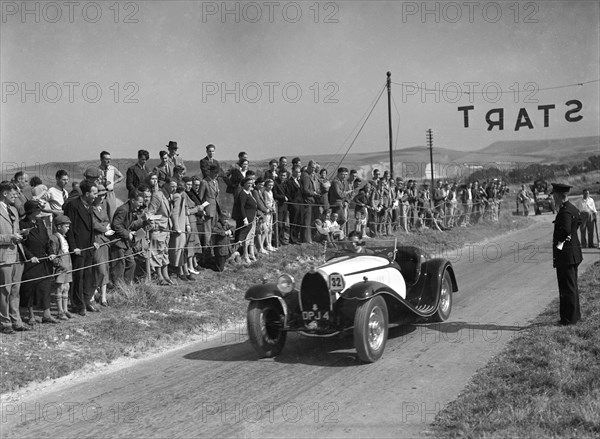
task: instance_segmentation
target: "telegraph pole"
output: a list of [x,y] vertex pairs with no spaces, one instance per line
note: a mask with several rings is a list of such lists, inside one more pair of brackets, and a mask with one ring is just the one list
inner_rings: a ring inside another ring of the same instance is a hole
[[435,187],[434,183],[433,152],[433,134],[431,129],[428,129],[426,132],[427,145],[429,146],[430,152],[430,164],[431,186],[431,190],[433,191]]
[[392,130],[392,126],[391,105],[391,72],[387,71],[387,82],[388,104],[388,114],[389,136],[389,148],[390,170],[390,177],[392,181],[394,179],[393,162],[393,153]]

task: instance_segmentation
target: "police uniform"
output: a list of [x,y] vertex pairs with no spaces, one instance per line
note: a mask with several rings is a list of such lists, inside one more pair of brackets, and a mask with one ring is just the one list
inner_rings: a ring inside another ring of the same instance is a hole
[[[578,266],[583,259],[577,231],[581,223],[580,214],[577,208],[567,200],[559,208],[554,222],[553,243],[553,266],[556,270],[558,283],[560,302],[560,324],[567,325],[577,323],[581,316],[580,310],[577,279],[578,273]],[[552,183],[553,191],[567,193],[572,186],[562,184]],[[562,249],[559,248],[562,242]]]

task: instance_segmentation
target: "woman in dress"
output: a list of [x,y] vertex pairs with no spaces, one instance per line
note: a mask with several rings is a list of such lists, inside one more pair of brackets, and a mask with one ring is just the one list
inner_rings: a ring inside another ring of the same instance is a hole
[[265,205],[268,211],[264,216],[264,248],[268,251],[275,251],[276,249],[272,246],[273,232],[273,222],[276,206],[273,194],[274,181],[271,179],[266,179],[264,185],[262,194]]
[[[147,179],[152,192],[152,196],[148,210],[152,227],[150,234],[150,269],[156,272],[159,285],[176,285],[170,278],[168,270],[169,262],[168,248],[169,234],[171,227],[172,197],[171,182],[160,190],[158,183],[158,173],[152,172]],[[174,183],[172,191],[175,192],[177,185]]]
[[199,274],[198,268],[195,257],[196,253],[200,253],[202,248],[200,242],[197,224],[197,219],[196,215],[200,213],[202,209],[200,206],[201,203],[197,203],[198,198],[193,191],[193,177],[184,177],[183,179],[185,186],[185,192],[183,193],[187,207],[188,216],[190,228],[190,232],[187,234],[186,255],[188,271],[193,274]]
[[196,279],[189,273],[186,262],[186,255],[184,251],[186,246],[188,232],[190,231],[190,227],[189,220],[185,198],[185,187],[183,182],[178,183],[174,180],[170,180],[170,186],[175,185],[175,192],[173,195],[173,207],[171,215],[172,223],[171,235],[169,241],[169,259],[171,267],[176,269],[178,273],[178,277],[182,280],[186,281]]
[[257,213],[255,231],[255,244],[257,253],[264,254],[268,254],[268,251],[264,248],[265,230],[265,217],[269,212],[263,197],[264,182],[262,178],[260,177],[255,180],[255,187],[252,194],[257,203]]
[[252,188],[254,184],[254,179],[246,177],[241,184],[241,190],[235,199],[233,207],[232,217],[236,222],[236,226],[235,241],[241,244],[239,250],[244,262],[249,263],[257,258],[254,257],[253,230],[257,209],[257,203],[252,194]]

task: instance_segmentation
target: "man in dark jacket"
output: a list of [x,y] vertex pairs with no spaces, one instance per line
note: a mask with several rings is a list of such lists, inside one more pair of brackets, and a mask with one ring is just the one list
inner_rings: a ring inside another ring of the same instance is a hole
[[69,246],[69,250],[74,253],[72,257],[73,278],[71,303],[75,312],[85,317],[87,311],[95,312],[99,311],[90,303],[94,293],[93,283],[94,277],[91,265],[93,264],[94,238],[92,212],[92,205],[98,193],[97,185],[91,181],[83,180],[80,185],[81,195],[67,202],[63,207],[65,215],[71,220],[71,226],[66,236]]
[[149,171],[146,166],[146,164],[149,159],[149,152],[145,150],[138,150],[138,162],[129,168],[127,169],[126,178],[126,186],[130,194],[138,188],[141,184],[145,183],[149,175]]
[[563,184],[552,183],[554,201],[558,211],[554,222],[553,243],[553,266],[556,270],[558,283],[560,302],[560,325],[569,325],[577,323],[581,316],[580,310],[577,279],[578,275],[578,266],[583,259],[577,231],[581,222],[579,210],[568,201],[568,193],[571,186]]
[[118,259],[113,264],[111,268],[113,283],[122,282],[129,284],[133,282],[135,270],[135,260],[132,247],[135,232],[145,226],[146,222],[144,217],[137,217],[144,201],[143,194],[136,190],[130,193],[128,202],[117,208],[112,223],[111,228],[115,231],[114,238],[121,238],[113,245],[112,254],[112,259]]
[[287,201],[286,187],[288,180],[288,171],[284,168],[279,171],[278,177],[274,180],[273,197],[277,204],[276,230],[278,230],[279,234],[279,245],[285,245],[289,244],[290,222]]

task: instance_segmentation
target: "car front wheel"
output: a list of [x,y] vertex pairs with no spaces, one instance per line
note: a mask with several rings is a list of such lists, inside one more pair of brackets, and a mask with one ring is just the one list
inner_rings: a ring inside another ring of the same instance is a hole
[[354,343],[359,357],[362,361],[370,363],[377,361],[382,356],[388,336],[388,312],[386,303],[383,297],[379,296],[375,296],[359,305],[356,311],[354,326]]
[[281,309],[278,303],[272,300],[264,300],[260,301],[251,301],[247,313],[247,329],[249,338],[254,348],[260,357],[273,357],[278,355],[282,350],[285,344],[286,338],[286,332],[282,330],[283,326],[283,322],[281,316]]
[[436,312],[432,317],[432,321],[437,322],[441,322],[446,321],[449,317],[451,312],[452,304],[452,283],[450,275],[448,271],[449,270],[445,270],[443,275],[439,293],[439,299],[438,308]]

